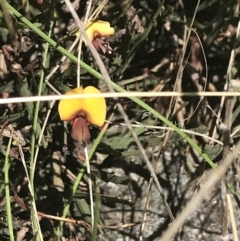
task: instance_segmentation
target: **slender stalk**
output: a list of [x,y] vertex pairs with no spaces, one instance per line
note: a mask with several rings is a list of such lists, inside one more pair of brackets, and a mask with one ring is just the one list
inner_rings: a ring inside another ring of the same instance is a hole
[[89,159],[87,147],[86,142],[85,145],[84,151],[85,155],[85,159],[86,157],[85,161],[87,169],[88,180],[89,192],[90,203],[91,219],[92,228],[93,230],[94,222],[94,206],[93,195],[92,186],[91,171]]
[[14,236],[13,229],[14,229],[12,220],[13,220],[11,209],[11,205],[9,185],[10,179],[9,181],[9,176],[8,174],[10,165],[9,161],[9,157],[10,149],[12,141],[12,135],[9,140],[7,149],[5,159],[4,171],[5,187],[5,195],[6,203],[7,219],[7,223],[9,232],[10,240],[13,241],[14,241]]
[[95,217],[93,229],[91,240],[93,241],[97,240],[98,229],[99,215],[99,209],[101,201],[100,190],[99,186],[97,186],[95,192],[95,202],[94,215]]
[[31,196],[32,200],[31,201],[31,217],[33,228],[33,233],[36,237],[35,240],[38,241],[43,241],[43,236],[41,230],[40,224],[39,222],[37,210],[35,201],[34,197],[34,193],[31,186],[30,182],[30,178],[28,173],[28,169],[26,163],[23,151],[21,146],[19,144],[19,152],[24,169],[25,170],[26,176],[28,182],[28,186],[29,192]]
[[[87,24],[89,20],[88,19],[92,4],[92,0],[90,0],[89,2],[88,0],[86,15],[85,13],[84,22],[84,26],[86,29]],[[84,39],[80,38],[78,49],[78,59],[80,62],[82,50],[82,44],[83,40]],[[81,71],[80,73],[81,68],[80,70],[80,66],[78,63],[77,68],[77,87],[81,86],[80,85],[80,77]]]

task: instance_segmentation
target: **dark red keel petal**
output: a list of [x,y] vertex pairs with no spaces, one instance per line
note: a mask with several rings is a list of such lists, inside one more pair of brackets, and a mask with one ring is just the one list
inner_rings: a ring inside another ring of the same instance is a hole
[[73,120],[71,135],[74,140],[78,142],[87,142],[90,138],[90,134],[89,129],[85,120],[81,117],[78,117]]
[[109,44],[110,43],[104,42],[101,38],[95,37],[97,38],[94,38],[92,42],[94,46],[100,54],[112,54],[112,49]]

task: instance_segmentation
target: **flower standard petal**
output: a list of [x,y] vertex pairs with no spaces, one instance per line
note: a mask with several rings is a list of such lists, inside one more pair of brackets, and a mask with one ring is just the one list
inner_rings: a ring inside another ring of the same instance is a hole
[[98,20],[98,21],[93,22],[93,25],[92,23],[91,27],[94,31],[94,37],[98,37],[96,36],[103,37],[107,37],[113,35],[115,31],[113,27],[110,27],[110,23],[105,21]]
[[[94,125],[101,127],[104,123],[106,116],[106,112],[107,110],[105,98],[101,97],[97,98],[84,98],[83,108],[82,110],[85,115],[86,120],[91,124]],[[84,94],[101,93],[99,90],[92,86],[89,86],[84,89]]]
[[[65,121],[69,121],[74,119],[74,118],[78,116],[82,109],[84,100],[82,99],[64,99],[59,101],[58,110],[61,120]],[[85,93],[82,87],[79,87],[66,92],[64,95],[81,94]]]

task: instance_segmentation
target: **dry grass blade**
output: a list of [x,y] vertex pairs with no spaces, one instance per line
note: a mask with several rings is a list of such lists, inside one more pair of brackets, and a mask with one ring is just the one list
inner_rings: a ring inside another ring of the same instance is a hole
[[104,229],[112,229],[112,230],[116,229],[120,229],[132,227],[136,225],[139,225],[143,223],[151,222],[153,220],[143,220],[145,221],[141,221],[130,223],[125,224],[113,225],[99,225],[99,228]]
[[237,227],[236,220],[234,214],[233,205],[231,197],[228,193],[227,196],[227,200],[230,217],[231,223],[232,224],[233,238],[234,241],[238,241],[239,240],[238,237]]
[[23,147],[19,146],[19,150],[21,157],[22,164],[23,164],[26,175],[27,178],[29,191],[32,198],[32,205],[31,210],[32,218],[32,222],[37,224],[38,230],[34,230],[34,233],[39,235],[41,241],[43,241],[43,236],[41,230],[40,224],[39,222],[37,210],[35,201],[34,196],[34,194],[32,190],[28,173],[28,170],[26,164],[25,159],[22,148]]
[[240,96],[240,92],[221,92],[223,91],[215,92],[169,92],[165,91],[167,92],[126,92],[110,93],[92,94],[78,95],[80,94],[72,95],[67,95],[63,96],[57,95],[36,96],[26,97],[16,97],[4,99],[0,99],[0,104],[18,103],[20,102],[24,103],[42,101],[50,101],[64,99],[73,99],[80,98],[78,99],[89,98],[97,98],[101,97],[108,98],[119,98],[140,97],[148,97],[152,96],[159,97],[167,97],[171,96],[175,97],[180,96],[185,96],[214,97],[223,97],[221,96],[230,97],[238,97]]

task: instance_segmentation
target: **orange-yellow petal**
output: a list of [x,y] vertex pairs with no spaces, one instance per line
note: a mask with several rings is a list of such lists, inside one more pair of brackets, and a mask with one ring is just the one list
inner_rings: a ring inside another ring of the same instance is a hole
[[[90,40],[92,42],[94,38],[99,37],[108,37],[114,34],[115,31],[113,27],[110,27],[110,23],[105,21],[98,20],[96,21],[92,21],[87,25],[86,29],[86,33]],[[87,47],[87,43],[85,39],[83,37],[83,40]]]
[[[107,110],[105,98],[101,97],[97,98],[86,98],[84,99],[83,108],[82,110],[85,115],[86,120],[91,124],[94,125],[101,127],[104,123],[106,116],[106,110]],[[89,86],[84,89],[84,94],[99,93],[101,92],[93,86]]]
[[[78,116],[82,109],[83,105],[83,99],[62,99],[64,100],[60,100],[58,108],[58,110],[61,120],[65,121],[69,121],[74,119],[74,118]],[[81,87],[70,90],[63,95],[81,94],[85,93],[84,92],[83,88]]]

